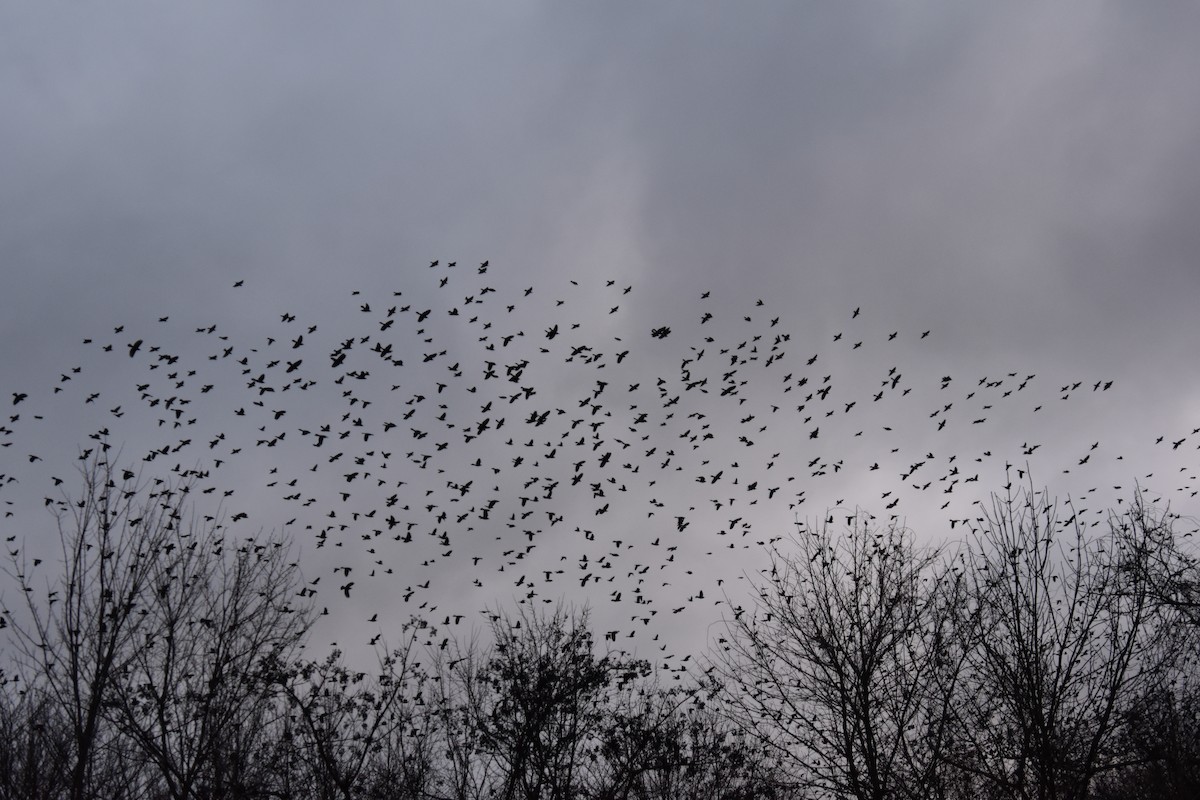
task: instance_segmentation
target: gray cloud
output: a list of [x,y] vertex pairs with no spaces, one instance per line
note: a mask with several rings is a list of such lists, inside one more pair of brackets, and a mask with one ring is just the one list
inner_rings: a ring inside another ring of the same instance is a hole
[[[0,253],[5,287],[0,296],[0,373],[6,388],[49,386],[86,353],[77,342],[121,324],[151,324],[159,316],[263,334],[288,310],[340,331],[358,326],[348,291],[402,289],[416,308],[434,296],[421,271],[435,258],[473,264],[490,258],[502,291],[565,297],[571,279],[634,285],[619,323],[599,310],[594,329],[632,341],[666,320],[698,320],[700,291],[712,290],[721,329],[731,334],[758,297],[795,329],[796,350],[827,352],[855,306],[863,308],[864,351],[824,357],[864,387],[901,362],[914,383],[953,373],[962,383],[1019,370],[1054,384],[1115,379],[1114,393],[1083,405],[1068,424],[1029,417],[998,422],[997,442],[1038,433],[1062,457],[1046,480],[1072,485],[1060,470],[1102,431],[1129,459],[1106,466],[1105,483],[1126,485],[1154,457],[1153,436],[1194,426],[1200,382],[1189,366],[1200,345],[1193,307],[1200,293],[1196,224],[1200,103],[1190,85],[1199,68],[1194,7],[927,3],[866,6],[779,3],[756,6],[491,4],[334,6],[326,4],[41,4],[0,9]],[[886,487],[860,475],[813,501],[873,502]],[[679,368],[672,350],[642,352],[647,378]],[[969,432],[949,434],[937,455],[983,444]],[[552,306],[521,322],[532,334],[551,322]],[[846,445],[865,458],[882,445],[868,437]],[[229,285],[244,277],[252,294],[230,293]],[[936,446],[914,437],[903,451]],[[64,427],[57,444],[75,444]]]

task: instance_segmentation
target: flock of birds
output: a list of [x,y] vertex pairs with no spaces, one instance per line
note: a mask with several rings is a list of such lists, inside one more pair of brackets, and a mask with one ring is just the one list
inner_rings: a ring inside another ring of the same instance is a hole
[[[371,642],[412,615],[427,621],[428,644],[443,647],[482,607],[590,601],[607,641],[661,650],[664,664],[684,670],[666,640],[686,624],[701,629],[743,599],[733,588],[800,519],[835,522],[855,486],[882,487],[878,496],[850,498],[887,524],[930,513],[961,534],[979,519],[973,502],[1000,488],[1007,466],[1023,480],[1029,464],[1046,455],[1038,442],[1008,440],[1013,424],[1055,415],[1060,420],[1113,389],[1112,379],[1052,383],[1025,370],[964,379],[901,363],[932,341],[930,330],[874,330],[860,308],[845,309],[842,327],[817,341],[791,333],[784,317],[762,299],[739,311],[705,291],[680,311],[687,318],[638,322],[646,311],[630,284],[565,281],[558,291],[512,286],[484,263],[469,267],[433,261],[400,290],[352,293],[350,311],[311,319],[280,309],[265,330],[247,334],[234,322],[177,323],[180,311],[85,341],[87,357],[45,388],[14,391],[0,431],[0,487],[8,555],[17,555],[33,513],[56,498],[33,488],[38,468],[62,491],[72,483],[62,456],[38,448],[70,428],[58,415],[96,424],[71,441],[70,461],[107,449],[130,471],[192,478],[194,497],[213,522],[247,534],[262,528],[285,532],[296,542],[307,583],[301,592],[346,635],[360,631]],[[1071,454],[1056,453],[1056,469],[1082,471],[1108,455],[1098,440]],[[1157,442],[1167,452],[1185,452],[1200,443],[1200,428]],[[998,444],[963,453],[949,449],[995,428]],[[1195,497],[1194,476],[1185,464],[1180,492]]]

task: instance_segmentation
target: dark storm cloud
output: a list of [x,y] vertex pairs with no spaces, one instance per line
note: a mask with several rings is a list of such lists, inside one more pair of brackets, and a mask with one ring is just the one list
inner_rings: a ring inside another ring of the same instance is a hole
[[[594,304],[597,295],[568,295],[568,279],[637,287],[621,304],[631,323],[597,310],[596,329],[640,343],[648,378],[677,368],[674,351],[634,340],[676,313],[698,322],[700,291],[712,289],[719,326],[730,332],[758,297],[797,329],[796,349],[824,352],[862,306],[863,351],[825,357],[835,370],[861,364],[863,386],[901,362],[913,383],[1036,371],[1053,392],[1062,381],[1116,379],[1115,391],[1073,418],[1009,420],[1010,446],[1037,432],[1068,467],[1101,431],[1132,446],[1148,444],[1147,429],[1192,427],[1200,384],[1186,359],[1200,348],[1193,308],[1200,293],[1200,243],[1193,217],[1200,190],[1200,99],[1189,87],[1200,66],[1191,5],[887,4],[589,4],[70,4],[41,4],[0,9],[0,252],[4,387],[47,386],[80,358],[79,339],[168,314],[191,325],[232,322],[273,333],[284,311],[342,332],[361,324],[350,290],[402,288],[418,310],[433,291],[408,279],[431,260],[492,261],[502,290]],[[873,475],[813,500],[813,514],[838,498],[870,506],[888,487]],[[945,455],[985,443],[951,427],[937,443],[902,442]],[[519,321],[533,334],[552,323],[536,316]],[[230,293],[232,281],[245,278],[249,291]],[[876,440],[855,440],[865,459]],[[564,395],[581,388],[560,376]],[[1111,483],[1131,480],[1122,464]]]
[[1192,226],[1183,221],[1198,167],[1187,155],[1195,141],[1200,109],[1185,84],[1196,65],[1185,21],[1074,5],[1069,8],[913,9],[814,12],[807,4],[769,18],[665,17],[622,67],[636,119],[631,139],[642,155],[642,243],[658,262],[740,284],[748,273],[770,284],[849,303],[885,304],[1011,341],[1025,351],[1068,337],[1073,357],[1084,357],[1098,335],[1124,341],[1144,330],[1144,318],[1165,300],[1179,313],[1198,272],[1180,253],[1191,252]]
[[335,9],[322,5],[165,7],[135,4],[105,9],[10,10],[4,89],[11,166],[2,203],[14,269],[74,278],[111,301],[124,276],[177,287],[178,273],[217,269],[234,274],[255,268],[291,274],[370,270],[403,253],[438,254],[449,242],[484,253],[506,247],[542,273],[619,237],[657,274],[750,275],[766,284],[847,302],[873,283],[893,303],[920,310],[965,312],[985,296],[999,297],[1030,337],[1055,324],[1042,299],[1061,298],[1080,341],[1133,282],[1162,281],[1173,298],[1192,283],[1186,206],[1197,180],[1186,154],[1197,126],[1196,103],[1185,84],[1195,65],[1182,16],[1089,7],[964,9],[942,4],[846,8],[780,4],[727,13],[606,6],[567,10],[534,6]]

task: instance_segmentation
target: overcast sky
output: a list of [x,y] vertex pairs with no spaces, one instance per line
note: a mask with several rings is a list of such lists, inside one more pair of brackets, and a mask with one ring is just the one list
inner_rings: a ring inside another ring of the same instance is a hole
[[[406,481],[423,550],[394,551],[394,576],[360,581],[349,607],[333,585],[317,601],[357,625],[376,607],[405,617],[422,597],[443,610],[512,604],[543,570],[567,569],[536,596],[590,602],[608,626],[630,626],[637,565],[662,573],[640,587],[658,611],[645,636],[706,585],[709,599],[764,562],[753,544],[736,558],[705,555],[735,536],[747,543],[786,533],[793,516],[817,516],[838,501],[902,519],[930,543],[951,535],[944,520],[1003,483],[1003,459],[1022,464],[1036,438],[1035,480],[1059,494],[1096,491],[1092,506],[1114,505],[1138,481],[1187,510],[1200,435],[1200,321],[1200,157],[1200,10],[1193,4],[885,2],[865,3],[37,3],[0,4],[0,404],[27,393],[0,451],[0,471],[22,482],[4,487],[6,535],[45,536],[38,468],[59,476],[98,425],[111,426],[134,461],[163,431],[134,388],[149,379],[153,344],[202,372],[225,346],[294,358],[293,337],[317,324],[303,371],[320,388],[266,403],[290,438],[272,452],[245,439],[224,480],[254,526],[279,530],[290,519],[311,576],[351,562],[360,576],[373,561],[349,532],[336,560],[316,551],[312,535],[346,471],[305,490],[319,501],[297,515],[263,477],[309,467],[302,431],[349,411],[328,355],[346,336],[381,336],[386,307],[411,304],[394,345],[405,381],[374,375],[370,411],[388,422],[404,414],[403,400],[446,381],[450,419],[475,424],[486,401],[466,387],[488,357],[478,336],[512,333],[541,395],[512,405],[511,435],[544,438],[519,426],[532,410],[566,409],[555,435],[580,411],[565,407],[604,379],[617,386],[596,403],[622,415],[639,402],[676,442],[689,425],[658,402],[657,378],[680,382],[682,358],[763,336],[737,403],[707,417],[722,433],[702,448],[676,447],[677,480],[647,485],[658,451],[604,515],[593,498],[559,493],[543,530],[453,531],[456,555],[446,557],[416,494],[442,497],[473,460],[513,465],[507,444],[483,438],[429,454],[447,473],[429,481],[394,464],[420,441],[400,443],[387,476]],[[748,406],[764,415],[813,353],[821,357],[788,403],[832,374],[836,390],[811,422],[787,406],[751,450],[738,440]],[[739,463],[741,485],[776,485],[775,450],[796,479],[746,513],[717,507],[695,477]],[[206,437],[239,423],[231,413],[258,398],[231,369],[193,406]],[[952,454],[982,476],[947,508],[906,473],[920,459],[933,481],[953,474]],[[614,584],[579,586],[581,552],[613,564]],[[471,328],[448,310],[485,286],[497,290]],[[556,347],[584,343],[607,354],[605,365],[565,366]],[[520,512],[518,469],[493,480],[506,508]],[[536,541],[540,550],[501,573],[502,550]],[[576,460],[599,457],[590,444],[560,454],[564,485]],[[932,413],[952,397],[962,414],[939,431]],[[786,330],[788,363],[765,364],[774,337]],[[688,628],[701,631],[722,612],[705,601]],[[893,367],[904,376],[884,401],[871,398]],[[603,445],[623,464],[617,418]],[[694,507],[696,522],[686,539],[674,522]],[[432,587],[405,604],[396,597],[427,579]],[[469,373],[460,381],[437,377],[456,361]],[[969,392],[992,390],[993,412]],[[226,343],[194,330],[215,323]],[[141,337],[148,348],[130,359],[127,345]],[[187,463],[214,456],[206,440]],[[360,492],[359,514],[378,498]]]

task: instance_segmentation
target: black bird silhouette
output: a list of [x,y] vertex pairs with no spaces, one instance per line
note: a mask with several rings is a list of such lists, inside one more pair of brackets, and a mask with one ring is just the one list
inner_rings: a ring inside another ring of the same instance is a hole
[[[938,486],[958,504],[963,479],[952,455],[902,457],[901,423],[889,417],[903,393],[951,391],[949,378],[923,386],[916,369],[893,368],[884,379],[854,393],[837,358],[826,376],[804,374],[806,359],[791,350],[787,316],[753,318],[740,313],[670,315],[652,328],[654,359],[626,341],[628,332],[599,330],[587,312],[574,321],[550,316],[558,306],[544,287],[485,287],[485,261],[475,274],[457,274],[467,297],[426,291],[431,307],[414,313],[351,300],[363,328],[327,349],[330,360],[270,358],[273,337],[248,340],[226,328],[212,364],[192,364],[156,349],[124,369],[136,372],[136,391],[128,401],[105,384],[104,395],[128,423],[136,403],[149,410],[164,436],[146,460],[207,461],[196,497],[233,491],[228,465],[263,447],[271,466],[245,480],[295,509],[286,525],[313,537],[322,553],[352,553],[361,559],[359,583],[408,570],[413,610],[432,619],[434,605],[469,601],[495,588],[486,578],[519,584],[518,603],[546,603],[545,584],[582,576],[582,586],[604,582],[606,604],[637,605],[639,630],[661,624],[662,609],[687,610],[682,598],[704,598],[705,570],[686,571],[699,559],[708,557],[719,586],[723,552],[755,542],[749,506],[786,498],[790,508],[805,508],[832,474],[856,470],[884,482],[892,471],[902,478],[887,509],[898,509],[902,494]],[[991,404],[1025,402],[1039,387],[1018,395],[1007,379],[984,381],[970,396],[930,402],[930,436],[955,413],[978,419],[984,435]],[[607,519],[645,510],[645,538],[607,539]],[[763,444],[791,436],[799,424],[810,433],[798,457],[762,452]],[[473,573],[453,601],[433,594],[460,565]],[[836,447],[875,430],[882,452],[837,452]],[[311,325],[308,337],[274,333],[283,349],[324,346]],[[828,418],[840,403],[851,421],[870,416],[858,434]],[[596,309],[608,326],[620,326],[619,308],[610,302]],[[300,395],[318,384],[330,403],[311,404]],[[74,381],[62,386],[85,406],[90,393]],[[348,601],[355,584],[333,582]],[[770,487],[763,478],[795,469]],[[436,272],[417,276],[432,288]],[[434,581],[411,578],[423,569]]]

